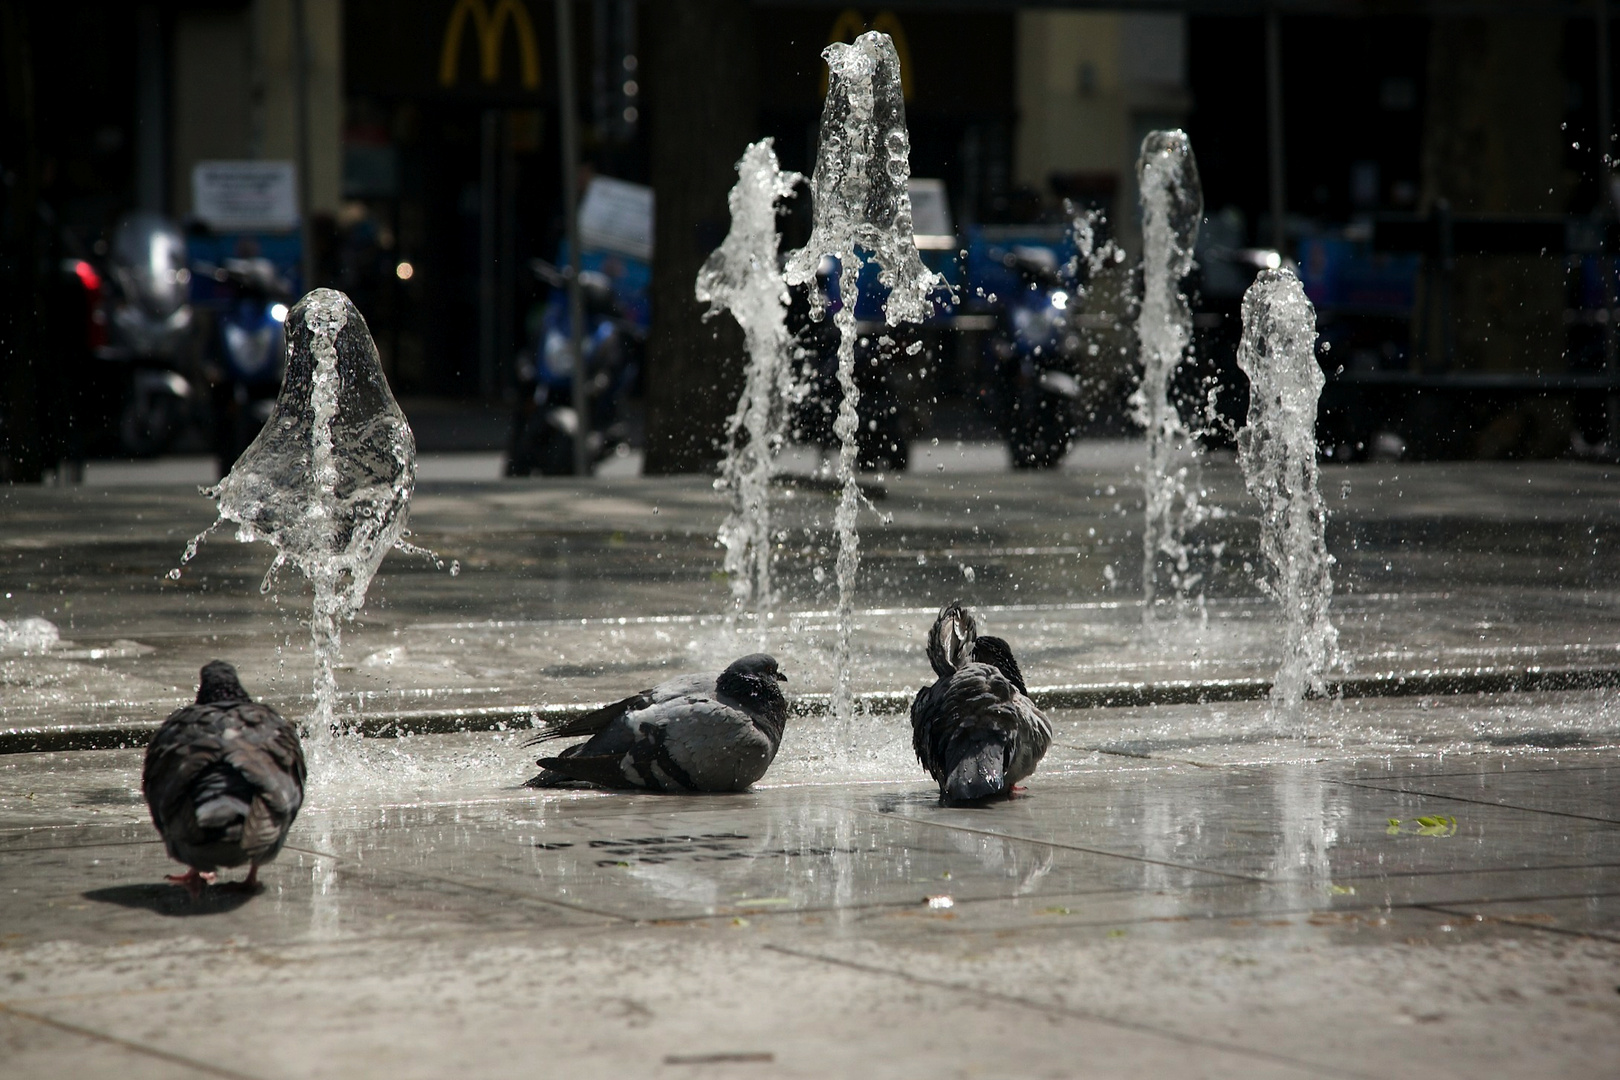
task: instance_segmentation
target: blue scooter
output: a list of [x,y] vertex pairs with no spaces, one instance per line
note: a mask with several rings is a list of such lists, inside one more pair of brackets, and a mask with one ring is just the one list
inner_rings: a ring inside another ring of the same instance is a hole
[[1008,442],[1013,466],[1020,469],[1049,469],[1061,463],[1077,430],[1077,403],[1081,396],[1081,341],[1078,325],[1079,292],[1064,276],[1053,253],[1045,247],[1015,247],[1004,256],[1005,266],[1017,274],[1018,286],[1002,301],[989,347],[989,359],[994,368],[995,412]]
[[272,411],[281,386],[285,361],[285,324],[291,287],[268,258],[229,258],[219,267],[203,267],[223,288],[225,300],[216,310],[211,349],[214,416],[214,443],[219,473],[223,476],[257,436]]
[[[574,474],[574,440],[581,421],[573,403],[573,365],[569,347],[570,324],[564,273],[549,262],[536,259],[530,265],[537,278],[552,289],[531,334],[530,344],[518,357],[519,402],[510,431],[505,473],[510,476]],[[642,332],[622,313],[608,276],[585,270],[580,276],[586,319],[580,347],[586,379],[586,440],[589,465],[597,464],[630,438],[622,412],[622,401],[639,375],[643,344]]]

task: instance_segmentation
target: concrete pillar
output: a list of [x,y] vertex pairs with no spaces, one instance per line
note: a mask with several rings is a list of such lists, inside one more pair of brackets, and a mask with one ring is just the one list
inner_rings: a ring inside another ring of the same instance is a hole
[[302,161],[308,155],[307,191],[310,204],[304,213],[335,214],[341,201],[343,104],[341,0],[302,0],[306,52],[303,67],[307,84],[307,148],[299,148],[298,96],[296,79],[299,69],[294,38],[296,0],[255,0],[251,10],[254,52],[253,155],[262,159]]
[[137,73],[135,91],[136,130],[135,135],[135,172],[136,204],[139,209],[163,213],[166,209],[170,193],[167,182],[168,162],[167,101],[166,75],[168,52],[164,38],[163,18],[157,7],[147,4],[137,9],[136,22]]
[[1128,116],[1120,72],[1120,15],[1083,12],[1022,11],[1017,19],[1017,61],[1019,124],[1015,144],[1015,179],[1045,193],[1053,172],[1114,173],[1123,185],[1127,171]]
[[248,23],[241,11],[185,10],[177,14],[173,25],[170,104],[172,122],[171,163],[168,178],[170,211],[182,219],[192,211],[192,168],[202,160],[236,159],[250,156],[250,68],[251,48]]
[[[171,95],[172,131],[169,184],[172,211],[182,217],[191,211],[191,169],[200,160],[253,158],[302,162],[299,143],[293,5],[299,0],[257,0],[250,8],[220,11],[182,9],[174,18]],[[342,8],[340,0],[303,0],[306,44],[309,204],[302,212],[336,213],[341,197],[343,99],[342,76]]]
[[[1514,215],[1556,212],[1564,207],[1572,180],[1562,166],[1565,81],[1562,69],[1562,23],[1548,18],[1454,18],[1437,20],[1431,38],[1422,168],[1422,204],[1427,211],[1445,199],[1453,213]],[[1533,256],[1459,256],[1451,285],[1452,301],[1448,327],[1440,303],[1420,303],[1414,317],[1429,321],[1419,332],[1435,352],[1451,333],[1455,355],[1426,357],[1431,370],[1450,365],[1461,371],[1556,372],[1564,370],[1564,270],[1560,260]],[[1491,457],[1506,454],[1541,456],[1567,450],[1569,425],[1567,401],[1528,400],[1500,413],[1481,430],[1468,430],[1460,420],[1442,436],[1441,450]],[[1444,285],[1431,273],[1424,282],[1426,292]]]
[[1112,174],[1118,181],[1111,216],[1120,241],[1134,250],[1138,233],[1134,165],[1142,138],[1152,129],[1179,126],[1187,110],[1185,20],[1181,15],[1125,15],[1091,12],[1021,11],[1017,25],[1019,127],[1015,147],[1015,179],[1048,194],[1053,173]]

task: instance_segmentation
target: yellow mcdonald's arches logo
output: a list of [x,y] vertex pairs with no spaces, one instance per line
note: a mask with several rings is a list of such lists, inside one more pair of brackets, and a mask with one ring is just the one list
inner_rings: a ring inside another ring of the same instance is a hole
[[[838,15],[828,36],[828,43],[840,42],[849,43],[869,29],[887,34],[895,46],[901,74],[903,99],[910,102],[914,94],[909,47],[901,21],[893,11],[880,11],[869,23],[855,8],[846,8]],[[820,93],[824,98],[828,91],[828,72],[823,68],[820,83]]]
[[482,0],[456,0],[447,23],[441,53],[439,80],[443,87],[452,87],[457,80],[462,38],[467,21],[471,18],[478,36],[481,78],[484,83],[493,84],[499,79],[501,46],[506,25],[510,20],[517,36],[521,67],[521,84],[525,89],[534,90],[539,86],[539,61],[533,26],[525,6],[518,0],[496,0],[492,12]]

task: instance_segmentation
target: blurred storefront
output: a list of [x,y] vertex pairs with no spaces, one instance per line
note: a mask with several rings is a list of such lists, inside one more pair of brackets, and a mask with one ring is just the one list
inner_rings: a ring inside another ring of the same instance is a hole
[[[1061,229],[1065,202],[1107,210],[1113,235],[1130,251],[1136,230],[1135,151],[1146,129],[1186,126],[1199,158],[1209,216],[1199,261],[1213,272],[1200,313],[1210,349],[1223,348],[1237,297],[1216,295],[1224,257],[1267,247],[1302,267],[1334,355],[1326,421],[1357,454],[1368,425],[1400,423],[1412,452],[1443,454],[1560,453],[1572,424],[1590,447],[1604,442],[1617,350],[1608,314],[1619,289],[1603,246],[1615,217],[1596,132],[1607,110],[1591,3],[1445,4],[1280,3],[1271,22],[1256,3],[1033,5],[692,0],[688,7],[728,19],[692,39],[732,42],[661,86],[653,75],[674,1],[575,0],[572,48],[584,184],[597,176],[651,189],[648,234],[682,240],[666,296],[689,302],[689,272],[724,234],[730,167],[748,137],[773,136],[784,167],[810,168],[825,82],[822,48],[874,28],[892,35],[904,66],[913,176],[938,182],[956,243],[971,249],[983,231]],[[562,258],[556,6],[551,0],[168,0],[48,5],[0,0],[6,74],[5,394],[4,459],[53,455],[55,371],[88,386],[98,345],[73,284],[104,267],[116,223],[135,209],[166,215],[185,232],[194,270],[248,254],[269,258],[294,290],[327,284],[349,292],[370,321],[390,377],[402,394],[497,403],[510,399],[549,284],[535,261]],[[290,167],[289,214],[254,222],[198,206],[199,178]],[[639,325],[659,293],[658,252],[588,250],[587,265],[610,273]],[[694,364],[714,337],[693,311],[684,330],[653,329],[647,365],[658,366],[671,334],[687,333]],[[738,88],[730,112],[694,113],[704,82]],[[808,206],[798,199],[783,223],[788,244],[805,238]],[[202,329],[214,299],[207,272],[191,278]],[[942,357],[971,388],[972,344]],[[1443,206],[1470,245],[1445,256]],[[1355,419],[1365,404],[1402,403],[1402,416]],[[193,358],[206,379],[203,330]]]

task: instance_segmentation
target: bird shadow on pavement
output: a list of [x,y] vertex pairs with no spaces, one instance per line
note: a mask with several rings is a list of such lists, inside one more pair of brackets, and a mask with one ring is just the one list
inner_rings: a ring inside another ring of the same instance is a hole
[[194,901],[181,886],[163,883],[141,883],[107,887],[84,892],[82,896],[87,900],[130,908],[145,909],[164,916],[181,917],[227,913],[243,906],[261,889],[251,893],[237,890],[222,890],[217,887],[209,887]]

